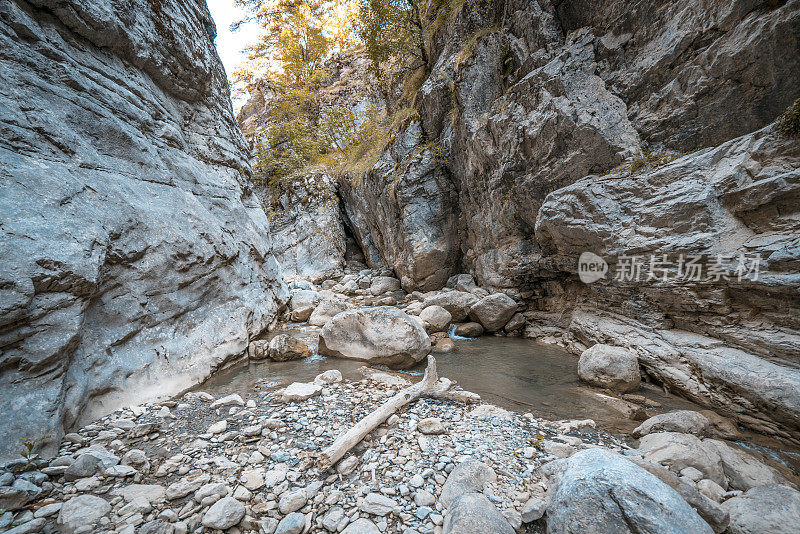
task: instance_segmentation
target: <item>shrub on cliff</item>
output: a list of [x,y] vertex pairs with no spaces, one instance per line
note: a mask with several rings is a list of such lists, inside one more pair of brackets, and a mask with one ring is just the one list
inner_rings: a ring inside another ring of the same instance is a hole
[[785,135],[789,137],[800,137],[800,98],[798,98],[783,114],[778,117],[777,121],[780,131]]

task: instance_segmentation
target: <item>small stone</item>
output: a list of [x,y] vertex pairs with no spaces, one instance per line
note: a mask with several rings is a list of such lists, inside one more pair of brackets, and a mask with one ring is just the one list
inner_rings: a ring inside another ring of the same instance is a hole
[[305,517],[302,513],[294,512],[288,515],[279,522],[275,530],[275,534],[299,534],[304,530],[306,521],[305,522]]
[[420,420],[417,425],[417,429],[424,434],[442,434],[446,431],[440,419],[433,417]]
[[223,419],[223,420],[217,422],[211,425],[208,429],[208,433],[213,434],[219,434],[223,432],[227,429],[227,420]]
[[399,510],[399,507],[396,501],[377,493],[369,493],[364,499],[359,508],[363,512],[379,516],[384,516]]
[[294,490],[296,491],[288,492],[281,496],[279,503],[279,509],[281,513],[285,515],[296,511],[305,506],[307,499],[307,495],[305,490]]

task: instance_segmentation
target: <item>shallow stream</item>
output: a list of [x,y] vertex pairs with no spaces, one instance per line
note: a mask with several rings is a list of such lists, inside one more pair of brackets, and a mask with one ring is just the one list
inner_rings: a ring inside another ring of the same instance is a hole
[[[577,376],[577,357],[559,347],[519,338],[485,336],[475,339],[454,339],[457,350],[449,354],[435,354],[439,376],[449,378],[465,389],[479,394],[484,401],[518,412],[531,412],[536,416],[552,420],[575,419],[594,419],[598,429],[620,436],[628,435],[641,422],[631,420],[602,402],[602,393],[581,383]],[[242,364],[217,373],[198,388],[217,396],[237,392],[244,396],[258,383],[280,387],[295,381],[308,382],[327,369],[339,369],[345,379],[358,380],[364,378],[358,371],[364,362],[316,356],[288,362],[261,361]],[[800,453],[767,437],[745,432],[742,444],[800,471]],[[638,393],[661,405],[647,410],[648,416],[680,409],[701,410],[701,406],[672,394],[653,384],[644,384]],[[319,329],[303,325],[293,325],[271,333],[270,337],[283,332],[301,339],[316,351]],[[416,368],[400,373],[421,376],[425,366],[421,364]]]

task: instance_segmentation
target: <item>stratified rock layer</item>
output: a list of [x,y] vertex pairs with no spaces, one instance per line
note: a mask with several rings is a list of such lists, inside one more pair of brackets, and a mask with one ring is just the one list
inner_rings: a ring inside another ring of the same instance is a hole
[[4,430],[0,438],[0,459],[18,453],[18,439],[47,435],[58,438],[64,429],[132,402],[178,392],[203,378],[233,356],[243,352],[251,335],[268,327],[286,296],[269,249],[267,218],[247,185],[249,170],[246,145],[234,122],[224,73],[212,43],[216,31],[204,3],[173,1],[3,2],[0,6],[0,77],[0,176],[2,180],[0,250],[4,261],[0,274],[0,416]]

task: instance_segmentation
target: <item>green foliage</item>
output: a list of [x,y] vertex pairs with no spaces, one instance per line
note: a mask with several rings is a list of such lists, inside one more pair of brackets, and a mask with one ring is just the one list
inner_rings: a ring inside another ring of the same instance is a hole
[[630,166],[630,173],[634,173],[646,167],[655,168],[666,164],[680,157],[685,154],[674,152],[653,152],[645,150],[640,158],[639,156],[633,160]]
[[779,130],[786,136],[796,138],[800,137],[800,97],[791,104],[784,113],[778,117],[777,121]]
[[25,463],[15,465],[14,469],[17,473],[21,473],[35,470],[42,466],[45,462],[39,455],[43,443],[50,439],[49,435],[37,439],[27,438],[22,441],[23,448],[20,453],[20,455],[25,462]]
[[392,59],[400,58],[406,63],[413,63],[415,58],[427,68],[428,60],[424,37],[423,25],[420,13],[420,0],[360,0],[360,15],[359,36],[364,43],[375,74],[380,77],[382,73],[382,65]]

